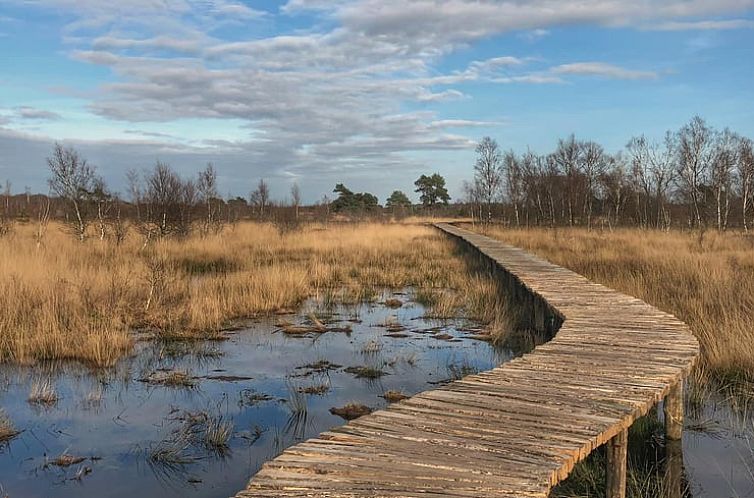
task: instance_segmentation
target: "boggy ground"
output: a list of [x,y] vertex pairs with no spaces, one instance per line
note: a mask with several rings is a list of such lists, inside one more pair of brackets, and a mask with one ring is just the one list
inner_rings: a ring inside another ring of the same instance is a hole
[[375,298],[378,289],[411,287],[436,316],[464,315],[487,322],[499,321],[504,304],[494,282],[481,273],[470,272],[468,262],[458,255],[456,245],[430,227],[421,225],[368,223],[312,225],[281,234],[273,225],[249,222],[236,225],[214,235],[156,241],[145,246],[141,237],[132,232],[122,244],[93,237],[82,243],[52,224],[38,243],[37,226],[21,225],[0,240],[0,299],[5,307],[0,317],[0,362],[33,363],[42,360],[75,360],[95,367],[110,366],[133,350],[135,330],[164,339],[181,340],[223,338],[221,331],[237,324],[239,319],[294,309],[309,297],[351,304]]
[[[247,328],[229,332],[225,341],[138,341],[132,353],[108,369],[93,369],[71,362],[43,362],[33,366],[0,364],[0,496],[67,498],[86,496],[130,497],[143,496],[212,498],[233,496],[263,464],[288,447],[400,399],[502,363],[521,353],[476,340],[480,324],[464,319],[441,320],[427,317],[427,309],[415,301],[415,292],[409,289],[379,294],[377,301],[351,305],[328,305],[320,299],[308,299],[297,313],[251,320]],[[305,326],[313,315],[329,330],[311,329],[304,333],[286,334],[286,323]],[[401,327],[401,337],[391,332]]]

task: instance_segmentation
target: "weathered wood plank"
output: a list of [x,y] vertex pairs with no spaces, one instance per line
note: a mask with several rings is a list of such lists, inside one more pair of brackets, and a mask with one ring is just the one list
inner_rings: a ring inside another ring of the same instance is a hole
[[682,417],[682,382],[696,361],[700,347],[686,325],[669,314],[518,249],[451,225],[441,224],[437,227],[468,244],[494,265],[497,275],[510,285],[512,293],[535,305],[540,321],[554,317],[563,323],[554,338],[531,353],[501,366],[425,392],[292,447],[266,464],[237,497],[356,498],[370,497],[545,498],[553,485],[566,477],[576,463],[602,444],[609,443],[611,459],[615,464],[608,487],[616,497],[625,486],[625,474],[621,474],[626,431],[634,421],[667,395],[665,406],[669,438],[679,437]]

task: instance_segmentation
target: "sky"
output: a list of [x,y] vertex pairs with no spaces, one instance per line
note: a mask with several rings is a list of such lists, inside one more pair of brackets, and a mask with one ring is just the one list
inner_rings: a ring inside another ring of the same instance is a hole
[[286,0],[0,0],[0,181],[9,180],[15,192],[47,192],[45,159],[56,141],[78,149],[115,190],[124,190],[126,170],[147,170],[159,159],[189,177],[211,162],[216,166],[223,195],[246,196],[263,177],[276,198],[283,201],[294,183],[299,184],[304,201],[315,202],[341,182],[356,191],[371,191],[383,201],[396,188],[417,199],[412,182],[420,175],[438,172],[446,177],[452,197],[461,196],[461,181],[473,177],[474,145],[482,136],[493,136],[504,150],[549,152],[560,138],[571,133],[602,143],[610,152],[620,150],[632,135],[660,136],[698,114],[714,125],[754,137],[754,0]]

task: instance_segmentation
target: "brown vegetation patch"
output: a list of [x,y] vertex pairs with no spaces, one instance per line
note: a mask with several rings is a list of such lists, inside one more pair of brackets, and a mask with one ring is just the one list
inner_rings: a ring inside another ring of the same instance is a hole
[[339,416],[346,420],[353,420],[365,415],[372,413],[373,409],[365,405],[356,403],[351,403],[339,408],[334,407],[329,410],[331,414]]
[[52,459],[47,461],[45,465],[50,465],[64,468],[81,463],[87,460],[87,457],[77,456],[71,455],[67,453],[64,453]]
[[344,369],[344,372],[354,374],[358,378],[375,379],[388,374],[380,369],[374,367],[366,366],[353,366]]
[[389,390],[384,393],[380,396],[390,403],[397,402],[409,398],[410,396],[398,391],[393,390]]
[[0,408],[0,444],[3,444],[15,438],[21,432],[16,430],[12,422],[6,413]]
[[319,385],[315,385],[303,387],[298,387],[298,392],[304,394],[323,395],[329,392],[331,388],[329,384],[323,384]]
[[152,373],[147,377],[140,379],[140,381],[151,385],[157,385],[171,387],[192,388],[196,386],[196,378],[186,371],[174,370],[159,370]]
[[442,334],[437,334],[432,336],[433,338],[438,340],[449,341],[455,338],[451,335],[446,333],[440,333]]

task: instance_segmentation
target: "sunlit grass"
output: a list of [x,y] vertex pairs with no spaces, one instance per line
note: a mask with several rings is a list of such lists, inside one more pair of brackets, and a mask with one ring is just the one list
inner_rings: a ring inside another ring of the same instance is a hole
[[213,236],[156,241],[144,247],[143,240],[133,232],[121,245],[92,238],[83,244],[56,227],[51,227],[38,248],[33,226],[18,225],[12,235],[0,238],[0,295],[4,308],[0,318],[0,361],[26,363],[50,359],[72,359],[94,366],[110,366],[133,349],[133,330],[147,331],[166,340],[221,339],[221,331],[238,320],[283,310],[294,310],[309,297],[327,298],[337,302],[359,302],[376,298],[380,289],[413,287],[428,293],[444,291],[453,294],[452,302],[443,302],[433,307],[433,314],[448,316],[462,314],[490,320],[495,287],[471,275],[455,244],[432,227],[422,225],[363,223],[302,226],[299,230],[282,233],[270,224],[242,223]]
[[552,261],[620,291],[637,297],[665,311],[672,313],[689,325],[700,342],[702,360],[696,375],[729,384],[754,381],[754,329],[751,325],[754,307],[754,236],[740,233],[696,232],[667,232],[626,229],[611,231],[589,231],[582,229],[531,230],[493,228],[488,232],[491,236],[532,251]]

